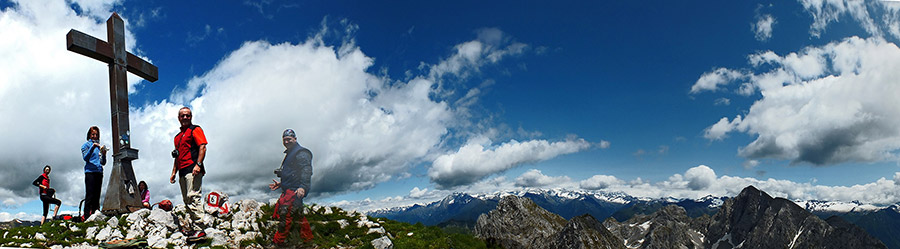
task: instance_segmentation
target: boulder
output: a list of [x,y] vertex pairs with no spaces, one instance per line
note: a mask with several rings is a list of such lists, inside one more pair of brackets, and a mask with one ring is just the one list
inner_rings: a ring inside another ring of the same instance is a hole
[[147,218],[150,224],[160,226],[164,226],[168,228],[173,230],[178,228],[171,213],[165,211],[160,209],[156,209],[151,211]]
[[392,241],[386,236],[383,236],[379,238],[372,241],[371,242],[372,246],[377,249],[392,249],[393,247]]
[[227,239],[226,233],[220,230],[212,228],[208,228],[203,231],[207,234],[207,238],[211,239],[211,246],[226,246],[228,242],[228,237]]
[[104,215],[100,212],[96,212],[93,214],[87,219],[84,221],[89,223],[91,222],[102,221],[103,221],[107,219],[107,216]]

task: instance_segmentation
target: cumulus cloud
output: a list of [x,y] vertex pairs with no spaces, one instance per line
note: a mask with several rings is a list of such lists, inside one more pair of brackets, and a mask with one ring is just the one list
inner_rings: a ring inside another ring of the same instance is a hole
[[711,140],[721,140],[726,137],[726,134],[731,131],[736,129],[741,122],[741,117],[742,116],[738,115],[731,121],[727,118],[724,117],[717,122],[713,125],[705,129],[704,133],[704,137]]
[[[558,176],[554,185],[547,185],[539,188],[578,191],[588,193],[624,193],[635,197],[662,198],[670,197],[679,198],[699,198],[710,195],[715,196],[735,196],[746,187],[751,185],[766,192],[775,197],[780,197],[796,201],[816,200],[849,202],[858,201],[863,203],[884,206],[900,202],[900,172],[895,173],[892,180],[881,178],[873,182],[848,186],[836,186],[818,185],[813,182],[798,182],[770,178],[766,179],[749,177],[718,176],[710,166],[700,165],[688,169],[684,172],[674,174],[664,181],[653,182],[638,178],[628,181],[621,180],[614,176],[602,175],[595,175],[587,179],[575,182]],[[504,192],[529,190],[533,187],[517,184],[521,179],[530,176],[535,179],[547,177],[538,171],[532,170],[511,181],[502,176],[483,180],[469,185],[463,185],[447,189],[429,191],[427,195],[415,198],[410,196],[384,198],[383,200],[341,201],[330,204],[350,209],[364,211],[417,204],[425,204],[442,199],[453,193],[484,194],[492,194]]]
[[[407,177],[412,166],[439,158],[458,157],[457,163],[437,164],[436,179],[449,179],[482,162],[472,161],[478,158],[495,167],[478,178],[525,163],[539,161],[586,149],[591,143],[580,139],[551,142],[545,140],[509,141],[496,148],[487,143],[486,153],[466,160],[467,154],[443,154],[454,150],[445,139],[466,139],[477,131],[463,130],[463,134],[447,135],[470,118],[455,107],[458,97],[444,92],[465,92],[469,89],[437,87],[441,78],[450,74],[469,77],[483,66],[523,52],[528,45],[516,42],[497,29],[480,30],[476,40],[459,45],[447,58],[425,68],[423,75],[414,75],[401,82],[368,73],[374,62],[349,38],[337,47],[323,42],[324,32],[335,32],[323,26],[322,31],[299,43],[271,43],[263,41],[248,41],[222,58],[212,69],[189,80],[186,86],[174,89],[170,98],[131,108],[132,145],[140,150],[140,159],[133,162],[136,178],[147,181],[156,198],[175,199],[180,193],[177,186],[168,183],[171,161],[172,138],[178,131],[177,110],[184,105],[193,107],[194,123],[203,127],[209,140],[204,189],[223,191],[235,198],[267,199],[275,195],[264,186],[283,157],[280,135],[284,128],[295,128],[300,143],[313,151],[313,197],[363,190],[397,177]],[[89,125],[100,125],[102,143],[109,144],[109,109],[107,69],[103,63],[65,50],[63,40],[70,27],[98,37],[105,37],[105,19],[79,15],[64,1],[22,1],[0,13],[0,36],[17,38],[0,40],[0,117],[15,117],[0,119],[0,134],[7,143],[0,148],[0,166],[6,173],[0,175],[0,198],[5,206],[16,206],[35,198],[35,189],[29,184],[46,164],[54,165],[53,183],[65,205],[76,205],[84,192],[79,148]],[[459,105],[470,106],[478,102],[476,93]],[[130,33],[126,33],[130,52],[138,42]],[[128,75],[131,89],[142,82],[136,76]],[[427,198],[432,192],[421,189],[410,194]],[[111,162],[106,168],[107,180],[112,166]],[[356,27],[349,24],[346,30],[352,31]]]
[[595,190],[604,189],[616,185],[621,185],[625,182],[619,179],[614,176],[606,175],[595,175],[587,179],[580,181],[579,184],[580,188],[588,190]]
[[455,53],[450,57],[431,67],[430,74],[431,78],[439,79],[450,75],[461,78],[467,78],[473,73],[477,73],[479,68],[487,64],[493,64],[508,56],[519,55],[525,52],[528,47],[527,44],[512,41],[510,37],[504,34],[501,30],[494,28],[486,28],[478,31],[476,40],[466,42],[455,46]]
[[6,212],[0,212],[0,222],[5,222],[10,221],[15,219],[28,221],[39,220],[41,219],[41,216],[37,214],[31,214],[23,212],[21,212],[13,214]]
[[521,187],[530,187],[559,186],[566,183],[570,183],[571,179],[567,176],[560,176],[554,177],[545,175],[539,170],[535,169],[531,169],[520,176],[516,178],[515,185]]
[[771,15],[763,15],[758,17],[756,23],[751,25],[756,39],[760,41],[766,41],[772,37],[773,26],[776,22],[774,17]]
[[410,191],[409,196],[410,197],[415,198],[419,198],[423,196],[428,192],[428,188],[420,189],[417,187],[415,187]]
[[[65,50],[65,35],[72,28],[105,40],[106,34],[105,20],[109,17],[109,11],[94,11],[103,18],[79,15],[64,1],[14,1],[12,6],[0,11],[0,37],[16,39],[0,39],[0,117],[0,134],[6,142],[0,149],[0,167],[4,172],[0,177],[0,198],[5,206],[16,206],[28,199],[35,199],[37,190],[29,183],[40,174],[44,165],[52,165],[54,170],[50,177],[59,191],[58,195],[66,205],[76,205],[83,196],[83,161],[79,160],[80,144],[84,141],[87,128],[97,124],[105,136],[100,142],[109,144],[110,125],[108,81],[108,69],[105,63]],[[85,6],[106,6],[116,1],[74,1]],[[126,30],[127,50],[142,56],[133,50],[136,42],[132,33]],[[128,79],[131,92],[141,83],[137,76],[129,75]]]
[[439,156],[434,160],[428,174],[432,182],[443,188],[473,183],[486,177],[527,163],[532,163],[588,149],[591,145],[583,139],[574,139],[552,142],[545,140],[533,140],[522,142],[514,140],[495,146],[489,139],[481,137],[470,141],[456,152]]
[[739,149],[739,155],[752,160],[767,158],[790,160],[794,163],[807,163],[815,165],[826,165],[852,161],[857,162],[868,162],[898,159],[896,152],[900,147],[900,118],[895,114],[900,112],[900,99],[896,95],[900,88],[896,81],[900,74],[900,47],[879,38],[866,39],[851,37],[819,47],[808,47],[799,52],[781,56],[771,52],[764,52],[749,57],[752,65],[770,64],[774,67],[771,71],[755,74],[750,78],[750,85],[762,92],[762,99],[756,101],[744,117],[738,116],[730,122],[726,117],[708,128],[703,136],[709,139],[721,139],[729,132],[736,131],[758,136],[753,142]]
[[695,83],[691,88],[690,93],[699,93],[703,91],[715,91],[720,89],[719,86],[728,84],[736,80],[744,78],[744,74],[739,71],[723,68],[719,68],[711,72],[708,72],[702,75]]
[[708,188],[716,179],[716,175],[714,171],[706,165],[701,165],[690,169],[685,172],[685,178],[688,182],[687,186],[693,190],[700,190]]

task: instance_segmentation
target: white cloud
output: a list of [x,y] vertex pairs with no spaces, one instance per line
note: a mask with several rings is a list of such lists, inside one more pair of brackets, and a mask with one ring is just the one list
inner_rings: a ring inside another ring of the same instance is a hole
[[0,212],[0,222],[7,222],[16,219],[25,221],[29,221],[40,220],[41,216],[37,214],[31,214],[23,212],[18,212],[20,213],[13,214],[6,212]]
[[685,173],[685,178],[688,182],[688,187],[693,190],[702,190],[710,187],[710,185],[714,183],[716,179],[716,175],[714,171],[706,165],[701,165],[696,167],[688,169]]
[[718,122],[711,126],[705,129],[704,133],[704,137],[711,140],[721,140],[725,138],[727,133],[731,131],[736,129],[741,122],[741,115],[737,115],[731,122],[725,117],[721,118]]
[[[0,134],[6,142],[0,149],[0,167],[4,173],[0,175],[0,198],[7,207],[21,205],[26,198],[37,199],[36,189],[29,183],[41,173],[41,168],[48,164],[53,166],[52,183],[59,191],[58,195],[65,205],[76,205],[83,197],[83,163],[78,158],[80,144],[84,141],[87,129],[92,125],[98,125],[106,136],[101,142],[109,144],[110,119],[109,112],[108,69],[105,63],[65,50],[65,35],[72,28],[104,40],[106,36],[106,21],[110,12],[99,13],[103,19],[77,15],[65,1],[22,1],[0,11],[0,37],[16,39],[0,39],[0,117]],[[134,53],[135,37],[126,30],[127,50]],[[131,93],[140,82],[135,75],[129,75],[128,80]],[[84,5],[111,3],[115,1],[95,1]]]
[[480,71],[477,69],[486,64],[491,64],[496,63],[505,57],[524,53],[528,45],[513,41],[500,30],[495,28],[486,28],[478,31],[478,39],[459,44],[455,46],[455,54],[430,68],[430,78],[439,79],[447,75],[451,75],[461,78],[465,78],[469,77],[471,73]]
[[587,179],[580,181],[579,184],[580,188],[588,190],[595,190],[604,189],[616,185],[623,185],[625,182],[619,179],[614,176],[606,175],[595,175]]
[[[689,169],[682,174],[674,174],[664,181],[652,182],[639,178],[626,182],[613,176],[603,175],[596,175],[578,182],[573,182],[563,176],[554,177],[558,180],[552,185],[546,185],[540,189],[574,190],[592,192],[621,192],[636,197],[659,198],[671,197],[678,198],[700,198],[708,195],[719,196],[735,196],[746,187],[751,185],[773,196],[797,201],[814,200],[850,202],[857,201],[862,203],[886,206],[900,202],[900,172],[895,173],[892,180],[881,178],[873,182],[848,186],[836,186],[816,185],[815,181],[803,183],[770,178],[760,179],[749,177],[737,177],[725,175],[717,177],[713,169],[703,164]],[[383,200],[343,201],[330,204],[362,211],[416,204],[425,204],[439,200],[453,193],[490,194],[499,192],[527,190],[533,188],[515,184],[521,177],[514,182],[502,177],[485,179],[473,184],[455,187],[451,189],[429,191],[428,195],[419,198],[403,197],[393,197],[388,201]],[[535,179],[548,177],[533,170],[522,175],[533,175]]]
[[730,105],[731,101],[729,98],[725,98],[723,97],[715,100],[714,105],[718,106],[722,105],[726,106]]
[[[374,60],[362,53],[350,38],[338,47],[324,44],[321,33],[297,44],[249,41],[227,55],[211,70],[191,79],[184,88],[174,89],[169,99],[131,108],[130,116],[134,147],[140,149],[140,159],[133,162],[137,179],[147,181],[154,194],[153,199],[178,199],[180,190],[167,182],[171,167],[172,137],[178,132],[177,111],[184,104],[194,108],[194,123],[203,127],[209,140],[204,189],[223,191],[235,198],[267,199],[275,195],[265,187],[283,157],[280,135],[284,128],[297,130],[300,143],[314,151],[312,194],[322,196],[367,189],[396,177],[408,177],[411,166],[437,158],[443,151],[454,150],[445,139],[465,139],[480,132],[454,126],[466,122],[490,126],[456,109],[457,98],[443,92],[465,92],[469,89],[445,89],[437,86],[439,80],[431,76],[464,75],[479,71],[480,67],[523,52],[528,45],[514,42],[497,29],[480,31],[477,40],[462,43],[448,59],[426,67],[428,73],[399,82],[369,73]],[[77,156],[87,128],[93,124],[101,127],[102,143],[109,144],[109,110],[106,67],[102,63],[65,50],[64,41],[66,32],[73,28],[98,37],[105,37],[105,19],[77,15],[65,1],[25,1],[0,12],[0,37],[18,37],[0,41],[0,117],[15,117],[0,119],[0,134],[7,143],[0,147],[0,167],[6,172],[0,176],[0,198],[5,206],[16,206],[37,197],[30,183],[47,163],[54,166],[53,183],[65,205],[77,205],[83,194],[83,164]],[[487,163],[506,169],[523,163],[534,162],[586,149],[590,144],[582,139],[550,143],[544,140],[513,141],[488,152],[503,159]],[[138,42],[130,33],[126,33],[130,52]],[[447,168],[436,170],[442,177],[459,173]],[[459,105],[471,106],[478,100],[475,94]],[[131,89],[141,82],[134,75],[128,75]],[[107,181],[112,167],[111,162],[105,169]],[[434,191],[420,190],[423,199]],[[448,136],[453,128],[462,133]],[[105,2],[90,2],[101,8]],[[322,32],[332,32],[323,26]]]
[[420,189],[417,187],[415,187],[410,191],[409,196],[410,197],[415,198],[419,198],[424,196],[428,191],[428,188]]
[[708,72],[702,75],[695,83],[691,88],[690,93],[698,93],[704,91],[715,91],[719,90],[719,86],[728,84],[733,81],[744,78],[744,74],[738,71],[728,69],[724,68],[719,68],[711,72]]
[[773,30],[773,26],[776,22],[775,18],[771,15],[763,15],[758,17],[756,23],[751,25],[753,29],[756,39],[760,41],[765,41],[771,38]]
[[611,145],[610,141],[602,140],[598,143],[598,147],[602,149],[606,149],[610,147]]
[[516,179],[515,185],[521,187],[542,187],[546,186],[553,187],[557,187],[564,184],[570,183],[571,179],[567,176],[561,176],[553,177],[545,175],[539,170],[535,169],[531,169],[518,177]]
[[744,168],[749,170],[750,169],[754,168],[759,165],[760,162],[757,160],[746,160],[742,165]]
[[[72,0],[73,3],[77,4],[84,13],[85,14],[93,16],[93,17],[105,20],[110,16],[112,7],[121,3],[124,0]],[[45,1],[30,1],[33,2],[47,2]],[[30,0],[25,0],[24,2]]]
[[881,8],[888,4],[878,3],[882,1],[872,1],[870,5],[867,1],[847,0],[834,0],[830,1],[816,0],[800,0],[801,4],[813,17],[813,21],[810,32],[813,36],[818,37],[825,31],[829,23],[838,22],[843,15],[849,15],[858,23],[870,34],[876,36],[880,36],[882,32],[871,16],[868,7],[877,8]]
[[562,155],[578,152],[589,148],[591,144],[583,139],[571,139],[563,141],[551,142],[544,140],[533,140],[522,142],[514,140],[492,147],[490,139],[483,138],[473,139],[454,153],[439,156],[433,162],[428,174],[432,181],[440,187],[445,188],[473,183],[486,177],[527,163],[532,163],[549,159]]
[[808,163],[816,165],[826,165],[851,161],[867,162],[897,159],[896,151],[900,147],[900,112],[900,99],[896,95],[900,88],[896,81],[900,74],[900,48],[879,38],[864,39],[853,37],[819,47],[807,47],[800,53],[792,53],[783,57],[768,52],[751,57],[751,64],[770,63],[776,67],[770,71],[752,76],[750,82],[762,92],[762,98],[754,103],[743,119],[737,118],[729,122],[726,117],[709,128],[704,135],[707,139],[721,139],[730,131],[746,132],[758,136],[756,140],[739,150],[739,155],[751,159],[773,158],[790,160],[794,163]]

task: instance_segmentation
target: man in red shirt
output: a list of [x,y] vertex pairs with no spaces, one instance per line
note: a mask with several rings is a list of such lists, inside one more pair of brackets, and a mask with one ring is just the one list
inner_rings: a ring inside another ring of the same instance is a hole
[[176,173],[178,176],[183,200],[191,219],[195,220],[199,219],[199,214],[203,214],[202,203],[202,195],[201,190],[202,178],[205,173],[205,168],[203,164],[206,154],[206,150],[207,140],[203,131],[199,126],[192,124],[192,113],[189,107],[183,107],[179,110],[178,119],[181,125],[179,133],[175,136],[174,141],[175,149],[172,153],[174,160],[173,170],[170,179],[170,183],[175,184]]

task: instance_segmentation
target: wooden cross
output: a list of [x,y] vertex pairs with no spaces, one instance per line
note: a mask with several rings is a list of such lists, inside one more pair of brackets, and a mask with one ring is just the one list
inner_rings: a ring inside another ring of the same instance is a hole
[[138,150],[131,147],[129,122],[127,72],[135,74],[151,82],[155,82],[158,78],[158,68],[133,54],[125,51],[125,35],[124,22],[118,14],[113,13],[107,21],[107,42],[75,30],[70,30],[66,36],[68,50],[107,63],[109,68],[110,105],[111,105],[113,143],[118,143],[117,147],[112,145],[114,162],[113,169],[108,184],[106,197],[103,203],[102,213],[118,214],[132,211],[141,206],[131,161],[138,159]]

